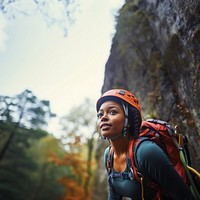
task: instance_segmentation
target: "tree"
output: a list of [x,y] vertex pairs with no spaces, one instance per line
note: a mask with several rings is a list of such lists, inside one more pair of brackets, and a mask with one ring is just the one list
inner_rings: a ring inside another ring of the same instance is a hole
[[94,135],[93,133],[95,129],[96,125],[96,116],[94,108],[93,110],[93,105],[91,101],[91,100],[86,98],[82,104],[76,107],[73,107],[68,114],[64,116],[60,119],[60,123],[62,127],[63,133],[61,137],[61,139],[66,148],[70,151],[74,151],[75,150],[74,145],[78,142],[87,143],[87,140],[95,136]]
[[[59,199],[63,196],[64,190],[63,186],[57,181],[67,173],[64,167],[59,167],[50,162],[50,157],[49,156],[52,152],[59,156],[65,153],[61,147],[59,140],[54,138],[53,136],[42,130],[27,129],[18,127],[15,131],[15,136],[12,141],[0,166],[0,200],[27,200],[25,199],[33,200],[42,200],[46,199],[51,200],[55,200]],[[3,143],[2,141],[10,130],[12,124],[0,123],[0,148]]]
[[31,129],[35,129],[44,128],[47,124],[48,120],[56,115],[52,113],[50,109],[50,105],[49,101],[44,100],[40,100],[35,96],[34,96],[32,92],[28,90],[26,90],[20,94],[13,97],[4,96],[0,96],[0,123],[6,123],[15,124],[15,126],[11,126],[12,128],[8,134],[8,138],[0,152],[0,162],[4,156],[7,149],[8,149],[11,142],[15,134],[17,128],[21,127]]
[[82,155],[81,157],[81,153],[72,153],[65,152],[64,156],[60,156],[52,152],[49,157],[49,161],[55,164],[59,168],[64,167],[65,169],[65,174],[58,179],[58,181],[64,188],[64,193],[62,199],[63,200],[68,200],[72,199],[77,200],[85,200],[87,199],[85,195],[84,186],[83,188],[85,178],[87,175],[85,167],[85,160],[84,162]]
[[72,108],[70,112],[65,116],[61,118],[61,124],[63,128],[63,134],[61,138],[61,140],[65,147],[69,152],[81,152],[80,144],[86,144],[87,148],[86,163],[86,171],[87,177],[86,175],[84,185],[85,197],[83,198],[87,199],[89,194],[89,188],[91,180],[92,174],[92,155],[94,143],[94,138],[96,131],[96,116],[94,108],[93,110],[93,105],[91,101],[89,99],[85,99],[85,101],[79,106]]
[[[28,196],[29,187],[33,187],[33,180],[30,172],[37,170],[37,164],[34,159],[34,157],[32,157],[28,154],[27,150],[31,145],[34,140],[39,140],[39,138],[44,137],[47,133],[43,131],[37,131],[37,134],[32,134],[31,130],[20,128],[15,128],[16,137],[13,137],[8,149],[6,151],[6,155],[1,162],[0,169],[0,199],[21,200]],[[9,133],[14,129],[15,125],[10,123],[0,123],[0,132],[1,130],[0,139],[1,143],[0,144],[0,148],[2,147],[9,137]],[[29,137],[25,136],[29,133]]]
[[52,113],[50,109],[50,105],[49,101],[45,100],[39,100],[30,90],[26,90],[20,94],[13,97],[5,96],[0,96],[0,121],[3,122],[11,122],[16,124],[16,126],[27,128],[31,128],[35,129],[40,128],[44,128],[47,124],[47,123],[50,118],[55,116],[56,115]]
[[67,35],[67,30],[69,25],[74,22],[75,19],[74,14],[79,5],[78,4],[78,0],[74,1],[75,0],[32,0],[28,1],[20,0],[1,0],[0,3],[0,12],[4,14],[8,19],[12,19],[16,18],[20,14],[28,16],[29,15],[41,14],[48,25],[56,24],[62,28],[65,32]]
[[55,157],[59,158],[63,158],[65,154],[65,152],[62,147],[60,143],[60,140],[56,139],[51,135],[48,134],[47,136],[43,137],[39,140],[37,141],[35,140],[31,147],[30,147],[28,152],[31,157],[35,158],[37,165],[38,166],[36,172],[35,170],[33,175],[34,177],[34,185],[31,190],[31,195],[30,200],[42,200],[46,199],[50,200],[50,199],[54,200],[61,199],[64,193],[64,189],[63,185],[59,182],[60,178],[64,176],[68,173],[68,171],[65,166],[60,166],[52,162],[52,154],[57,156]]

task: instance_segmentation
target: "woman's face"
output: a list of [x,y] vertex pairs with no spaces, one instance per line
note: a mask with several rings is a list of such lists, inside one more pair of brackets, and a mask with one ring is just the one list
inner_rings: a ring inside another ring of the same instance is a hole
[[117,103],[113,101],[105,101],[101,106],[97,115],[98,119],[97,124],[98,129],[103,137],[110,138],[111,138],[118,135],[122,132],[124,125],[124,112],[121,106]]

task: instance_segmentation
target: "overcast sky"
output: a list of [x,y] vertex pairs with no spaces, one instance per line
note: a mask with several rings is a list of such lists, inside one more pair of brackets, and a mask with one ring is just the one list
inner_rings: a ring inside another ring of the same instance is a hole
[[69,27],[67,38],[65,37],[62,29],[57,26],[52,26],[48,27],[42,17],[38,15],[30,17],[20,16],[13,20],[7,20],[0,14],[0,72],[1,76],[0,81],[0,95],[7,95],[12,96],[20,93],[29,88],[39,99],[50,100],[52,111],[58,115],[58,117],[67,114],[71,107],[81,104],[86,97],[95,100],[100,96],[103,83],[105,64],[108,58],[110,51],[112,38],[115,32],[115,13],[122,5],[124,1],[120,0],[103,0],[99,1],[93,0],[80,0],[80,11],[77,15],[76,23]]

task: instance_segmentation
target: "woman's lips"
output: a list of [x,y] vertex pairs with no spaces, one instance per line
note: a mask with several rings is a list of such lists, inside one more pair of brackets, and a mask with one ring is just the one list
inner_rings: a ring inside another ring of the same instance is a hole
[[110,128],[111,126],[111,125],[107,123],[103,123],[102,125],[101,123],[100,129],[102,130],[106,130]]

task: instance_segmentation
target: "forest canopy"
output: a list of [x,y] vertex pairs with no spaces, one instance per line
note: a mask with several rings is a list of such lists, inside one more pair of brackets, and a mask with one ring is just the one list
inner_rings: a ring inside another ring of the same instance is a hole
[[[49,101],[38,99],[29,89],[13,97],[0,95],[0,183],[0,198],[4,200],[26,200],[27,198],[33,200],[45,200],[43,199],[53,200],[71,198],[76,198],[80,199],[80,194],[83,199],[91,199],[92,193],[92,188],[95,166],[96,166],[93,152],[94,142],[94,134],[90,134],[82,140],[82,130],[90,129],[94,130],[95,124],[90,124],[90,119],[94,118],[92,114],[88,113],[86,118],[82,117],[84,113],[91,105],[88,99],[79,107],[73,108],[71,112],[62,118],[62,124],[65,137],[72,138],[68,143],[64,143],[63,138],[57,139],[45,130],[50,119],[56,116],[51,110]],[[66,128],[69,121],[71,126],[77,128]],[[79,127],[78,122],[82,122]],[[65,148],[66,145],[71,148]]]

